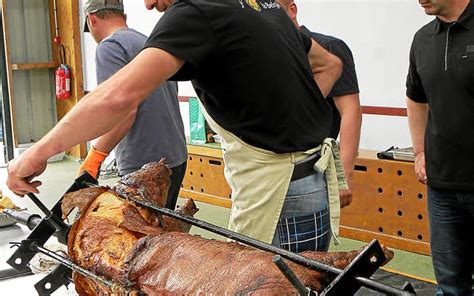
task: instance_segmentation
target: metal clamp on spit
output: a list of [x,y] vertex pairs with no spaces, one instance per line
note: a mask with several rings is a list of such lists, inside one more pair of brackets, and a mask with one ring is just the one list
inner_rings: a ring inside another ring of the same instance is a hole
[[124,285],[107,280],[75,264],[68,259],[57,253],[40,246],[34,240],[24,240],[19,243],[13,242],[12,245],[29,251],[34,254],[39,253],[43,254],[53,259],[60,264],[52,273],[35,285],[36,289],[41,296],[45,295],[49,295],[63,285],[65,281],[69,282],[72,280],[67,275],[67,271],[74,271],[90,278],[108,287],[115,292],[120,292],[120,295],[131,295],[138,296],[143,294]]
[[[54,233],[60,243],[67,244],[67,239],[69,227],[61,218],[61,204],[62,198],[55,204],[51,210],[47,209],[47,207],[32,194],[28,194],[32,200],[46,215],[36,226],[30,234],[28,235],[27,240],[33,241],[38,245],[42,246]],[[32,252],[24,246],[22,244],[7,261],[8,264],[20,272],[25,272],[30,271],[28,264],[36,253],[37,252]],[[66,193],[73,192],[88,187],[97,182],[95,179],[88,174],[84,174],[75,180],[72,186],[68,189]]]

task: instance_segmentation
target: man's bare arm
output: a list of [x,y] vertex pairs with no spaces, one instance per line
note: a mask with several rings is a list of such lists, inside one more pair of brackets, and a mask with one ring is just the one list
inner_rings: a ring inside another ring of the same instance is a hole
[[32,178],[42,173],[46,166],[46,162],[48,158],[75,145],[97,137],[107,132],[129,115],[132,110],[136,109],[140,102],[159,85],[178,71],[185,62],[160,49],[150,48],[142,51],[135,59],[109,79],[103,83],[95,90],[86,96],[42,139],[28,150],[18,159],[10,163],[7,184],[10,189],[16,193],[22,195],[28,192],[38,192],[37,187],[40,183],[33,183]]
[[335,104],[341,116],[340,139],[340,146],[341,156],[346,174],[349,179],[351,177],[358,151],[361,131],[362,115],[359,98],[359,94],[349,94],[334,98]]
[[356,158],[358,154],[362,119],[362,114],[360,106],[359,94],[351,94],[335,97],[334,100],[336,106],[341,116],[340,139],[340,149],[341,157],[347,179],[349,186],[349,190],[340,190],[341,207],[349,205],[352,200],[352,175]]
[[312,71],[315,79],[324,97],[326,97],[330,92],[332,88],[335,83],[339,78],[342,72],[342,63],[340,59],[326,50],[313,40],[312,41],[312,45],[308,55],[309,60]]
[[428,117],[429,106],[425,103],[418,103],[407,97],[406,101],[408,117],[409,127],[411,135],[415,157],[415,169],[418,180],[424,184],[426,184],[427,178],[426,176],[424,140]]
[[133,125],[136,117],[137,109],[134,109],[121,123],[105,134],[99,137],[95,143],[94,146],[97,150],[108,153],[114,149],[115,147],[129,131]]

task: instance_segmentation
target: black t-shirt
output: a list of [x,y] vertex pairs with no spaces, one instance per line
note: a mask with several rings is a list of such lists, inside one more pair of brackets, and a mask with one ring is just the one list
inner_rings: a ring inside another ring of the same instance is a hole
[[429,185],[433,187],[460,190],[474,190],[474,160],[473,156],[474,146],[474,41],[472,33],[474,29],[474,1],[471,1],[467,8],[456,23],[450,24],[443,23],[437,19],[429,23],[417,32],[413,41],[410,54],[410,65],[407,80],[407,96],[416,102],[429,104],[429,115],[427,128],[425,134],[425,152],[426,166]]
[[314,32],[309,31],[304,25],[300,28],[304,33],[308,34],[319,44],[327,50],[341,59],[343,63],[343,70],[340,78],[337,80],[327,98],[326,98],[333,110],[333,122],[330,134],[331,138],[337,138],[340,130],[341,118],[338,109],[337,109],[333,98],[340,96],[359,93],[358,81],[356,73],[354,59],[351,51],[345,42],[335,37]]
[[307,56],[311,43],[310,37],[303,34],[296,28],[284,11],[275,0],[262,1],[244,0],[177,0],[167,11],[160,20],[151,34],[146,46],[160,48],[185,61],[184,65],[171,80],[191,80],[200,99],[213,119],[224,128],[236,135],[249,144],[279,153],[301,151],[316,147],[329,135],[332,118],[329,104],[325,100],[313,78]]

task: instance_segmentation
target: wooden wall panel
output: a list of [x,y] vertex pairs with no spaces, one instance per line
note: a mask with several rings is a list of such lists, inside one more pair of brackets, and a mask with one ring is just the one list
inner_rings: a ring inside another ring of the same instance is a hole
[[[59,29],[59,34],[61,38],[62,42],[66,49],[66,59],[67,63],[71,68],[71,96],[68,100],[57,101],[57,110],[58,120],[64,117],[84,95],[82,63],[81,42],[81,29],[79,13],[80,12],[79,1],[76,0],[70,1],[57,0],[57,17]],[[69,155],[78,158],[84,158],[86,155],[86,142],[68,150]],[[55,36],[53,4],[54,0],[49,0],[50,6],[51,32],[53,38]],[[60,62],[59,49],[58,45],[53,43],[53,56],[55,62]]]

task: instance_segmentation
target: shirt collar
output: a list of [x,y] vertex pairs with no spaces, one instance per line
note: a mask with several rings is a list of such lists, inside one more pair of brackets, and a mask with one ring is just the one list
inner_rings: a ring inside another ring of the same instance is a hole
[[474,1],[471,0],[464,11],[461,15],[457,22],[460,25],[467,30],[471,29],[473,26],[473,22],[471,21],[472,17],[474,14]]
[[[470,1],[465,9],[459,18],[456,22],[458,25],[467,30],[471,29],[473,27],[473,23],[471,19],[474,14],[474,1]],[[436,20],[434,24],[434,32],[437,34],[441,33],[443,26],[442,21],[438,18],[436,18]]]
[[300,30],[306,33],[310,33],[310,30],[303,25],[301,27],[300,25]]

